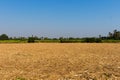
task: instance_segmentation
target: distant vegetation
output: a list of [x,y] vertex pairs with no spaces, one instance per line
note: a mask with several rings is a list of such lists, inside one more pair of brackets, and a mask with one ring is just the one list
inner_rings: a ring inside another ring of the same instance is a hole
[[82,42],[93,43],[101,43],[102,41],[102,39],[98,38],[93,38],[95,37],[91,38],[84,38]]
[[40,37],[34,36],[33,35],[30,37],[10,37],[6,34],[1,34],[0,37],[0,43],[40,43],[38,42],[45,43],[43,42],[48,43],[116,43],[120,42],[120,31],[114,30],[113,32],[109,32],[107,36],[103,36],[99,35],[99,37],[92,37],[78,38],[71,37],[67,38],[64,37],[56,38]]
[[0,34],[0,40],[8,40],[9,38],[6,34],[2,34],[1,36]]
[[28,38],[28,43],[34,43],[35,42],[35,38],[33,36]]

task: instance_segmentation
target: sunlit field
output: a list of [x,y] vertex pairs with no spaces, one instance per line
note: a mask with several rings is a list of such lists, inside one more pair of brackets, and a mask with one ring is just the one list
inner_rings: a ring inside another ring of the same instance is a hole
[[19,44],[0,44],[0,80],[120,80],[120,44],[116,43],[117,44],[109,43],[69,43],[32,43],[30,44],[26,43],[23,43]]

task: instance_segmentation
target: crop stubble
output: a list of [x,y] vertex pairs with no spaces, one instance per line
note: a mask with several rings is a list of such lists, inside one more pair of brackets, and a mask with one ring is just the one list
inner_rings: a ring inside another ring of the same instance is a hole
[[24,43],[26,44],[0,44],[0,80],[15,80],[19,79],[32,80],[120,80],[120,44],[104,43],[98,43],[100,44],[94,43],[61,43],[63,44],[57,43],[40,43],[30,44]]

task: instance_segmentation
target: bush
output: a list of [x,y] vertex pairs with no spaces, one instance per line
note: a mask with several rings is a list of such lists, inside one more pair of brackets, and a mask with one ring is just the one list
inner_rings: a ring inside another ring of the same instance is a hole
[[80,43],[82,41],[80,40],[60,40],[60,43]]
[[99,38],[97,38],[96,41],[96,43],[101,43],[103,41]]
[[29,37],[28,39],[28,43],[34,43],[35,42],[35,38],[33,37]]
[[81,42],[93,43],[101,43],[103,41],[99,38],[83,38],[85,39]]

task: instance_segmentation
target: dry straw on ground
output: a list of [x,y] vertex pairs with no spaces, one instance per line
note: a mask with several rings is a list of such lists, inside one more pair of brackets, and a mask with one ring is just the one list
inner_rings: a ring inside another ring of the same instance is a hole
[[120,80],[120,44],[108,44],[102,43],[98,44],[94,43],[93,44],[81,43],[72,44],[72,43],[65,44],[55,43],[36,43],[34,44],[0,44],[0,80]]

